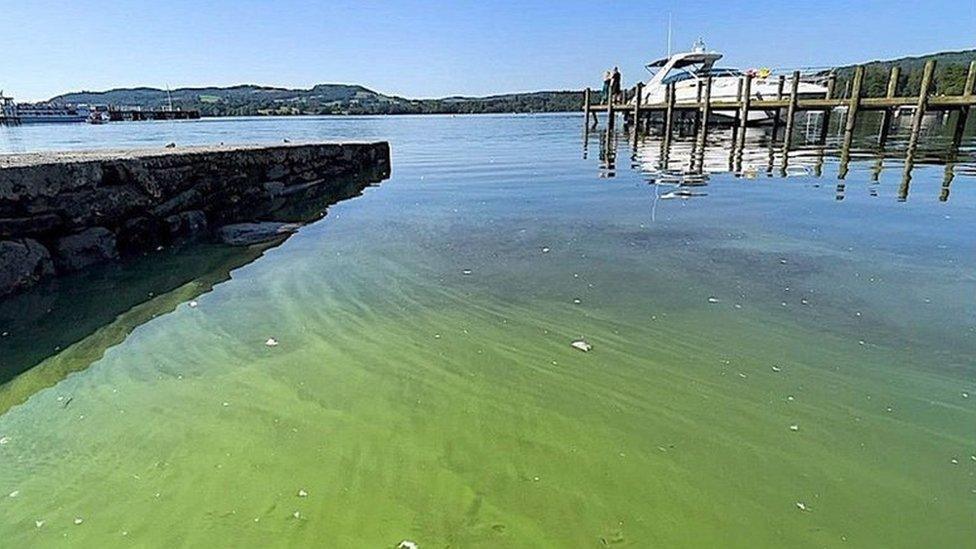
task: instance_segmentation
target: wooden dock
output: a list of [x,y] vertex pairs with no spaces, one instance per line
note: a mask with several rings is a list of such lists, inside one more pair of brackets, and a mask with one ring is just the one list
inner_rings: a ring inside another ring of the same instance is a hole
[[193,120],[201,118],[199,110],[142,110],[120,109],[110,108],[107,112],[110,122],[125,121],[168,120]]
[[596,120],[596,113],[606,113],[608,130],[613,130],[618,114],[622,114],[635,132],[649,129],[652,114],[661,114],[663,138],[661,155],[666,159],[678,113],[693,113],[697,158],[692,159],[693,167],[701,168],[709,127],[716,124],[714,112],[734,113],[730,120],[734,128],[733,153],[741,158],[749,112],[754,111],[774,112],[774,137],[785,109],[785,129],[782,146],[782,163],[785,170],[793,143],[794,119],[799,112],[820,112],[825,116],[819,142],[825,142],[829,118],[835,109],[846,108],[843,140],[840,152],[841,159],[840,178],[845,178],[858,117],[863,111],[880,111],[884,113],[878,138],[879,146],[883,146],[888,136],[894,112],[898,109],[909,108],[913,110],[910,136],[905,155],[905,175],[909,178],[919,142],[923,116],[932,111],[959,111],[951,145],[958,148],[972,107],[976,105],[976,61],[971,62],[962,95],[957,96],[936,96],[931,94],[935,64],[932,59],[924,66],[919,96],[899,97],[894,96],[899,74],[898,66],[891,70],[886,97],[862,97],[865,66],[855,67],[848,98],[835,97],[836,74],[830,73],[824,98],[799,98],[797,92],[801,77],[799,71],[793,72],[789,85],[789,91],[784,93],[785,78],[780,76],[778,97],[769,99],[751,98],[751,86],[754,76],[742,75],[737,100],[711,100],[712,76],[699,80],[695,101],[676,101],[674,84],[667,86],[664,102],[641,104],[643,84],[637,85],[631,101],[624,103],[592,104],[593,93],[588,87],[584,93],[585,126],[589,132],[591,118]]

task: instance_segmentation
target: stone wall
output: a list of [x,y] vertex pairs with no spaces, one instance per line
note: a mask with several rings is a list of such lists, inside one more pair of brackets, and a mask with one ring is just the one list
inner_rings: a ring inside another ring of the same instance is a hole
[[113,152],[45,153],[0,156],[0,296],[24,289],[51,275],[79,270],[95,264],[138,253],[185,238],[211,234],[232,223],[260,220],[273,211],[316,196],[335,194],[337,199],[360,192],[367,185],[388,176],[390,168],[389,145],[384,143],[290,144],[278,146],[202,147]]

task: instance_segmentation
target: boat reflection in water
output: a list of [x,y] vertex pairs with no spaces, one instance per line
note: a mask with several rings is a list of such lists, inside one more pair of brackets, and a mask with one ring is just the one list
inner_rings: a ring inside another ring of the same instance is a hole
[[791,178],[803,177],[826,178],[828,171],[837,178],[837,200],[843,200],[846,192],[845,180],[852,163],[869,174],[871,196],[881,196],[878,187],[883,171],[897,171],[899,176],[895,196],[900,201],[908,200],[914,164],[945,166],[944,173],[937,200],[947,201],[957,172],[976,176],[976,123],[971,119],[963,135],[954,134],[954,117],[932,116],[924,118],[926,134],[914,163],[906,169],[904,160],[910,114],[895,121],[884,146],[879,146],[880,116],[864,115],[863,122],[857,131],[851,154],[845,157],[840,153],[845,118],[841,112],[831,118],[825,142],[818,141],[823,132],[821,116],[798,116],[793,149],[784,155],[781,136],[774,127],[751,127],[746,129],[745,147],[739,151],[735,146],[737,128],[725,126],[710,129],[704,149],[699,151],[695,127],[691,124],[676,124],[670,145],[666,150],[660,124],[652,124],[648,133],[635,134],[631,127],[613,132],[586,130],[584,134],[584,159],[588,156],[590,146],[596,141],[598,145],[601,177],[615,177],[620,154],[624,154],[630,168],[642,172],[649,184],[679,189],[666,191],[662,198],[694,198],[708,195],[699,189],[691,190],[708,184],[710,174],[727,173],[746,179],[770,177]]

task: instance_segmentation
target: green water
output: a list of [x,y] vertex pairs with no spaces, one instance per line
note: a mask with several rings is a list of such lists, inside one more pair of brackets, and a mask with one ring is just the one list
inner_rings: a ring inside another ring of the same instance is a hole
[[[268,250],[219,250],[193,246],[41,290],[0,306],[0,319],[15,327],[0,362],[26,370],[0,388],[0,544],[7,546],[145,547],[278,546],[393,547],[406,538],[428,547],[785,547],[966,547],[976,538],[976,207],[976,183],[969,163],[955,176],[949,201],[939,202],[944,167],[920,166],[908,202],[897,201],[901,172],[896,166],[871,183],[869,163],[855,165],[839,201],[834,163],[823,177],[741,179],[714,173],[700,198],[668,200],[624,159],[611,179],[594,151],[583,160],[578,117],[408,117],[220,122],[222,127],[185,125],[183,142],[237,130],[244,141],[269,136],[389,138],[394,149],[393,177],[365,195],[333,206],[326,217]],[[569,345],[580,337],[594,346],[584,354]]]

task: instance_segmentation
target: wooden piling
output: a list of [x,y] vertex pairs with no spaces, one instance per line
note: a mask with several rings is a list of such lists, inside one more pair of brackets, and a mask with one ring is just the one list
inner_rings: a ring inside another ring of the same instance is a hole
[[661,156],[663,160],[663,168],[667,168],[667,164],[670,151],[671,140],[673,132],[675,93],[675,84],[668,84],[665,90],[665,97],[666,107],[664,119],[662,146]]
[[[945,202],[949,199],[950,187],[955,175],[954,166],[958,159],[958,154],[966,124],[971,109],[970,105],[965,105],[959,109],[953,136],[947,156],[943,180],[939,197],[939,201]],[[962,94],[963,98],[972,98],[976,84],[976,59],[970,63],[966,82]]]
[[914,154],[918,144],[918,141],[921,130],[921,125],[928,103],[928,96],[935,67],[935,60],[929,60],[924,67],[920,90],[913,116],[911,130],[906,158],[906,163],[914,160]]
[[615,125],[614,100],[615,99],[612,93],[608,94],[607,113],[607,128],[610,133],[612,133]]
[[847,173],[850,154],[860,101],[861,91],[865,69],[863,65],[855,68],[851,89],[851,93],[848,105],[848,110],[845,122],[845,131],[841,151],[840,158],[839,179],[845,178]]
[[[731,143],[728,160],[728,170],[732,172],[736,171],[735,164],[737,156],[737,150],[740,120],[741,107],[737,106],[733,114],[733,118],[731,128],[730,143]],[[741,105],[743,89],[743,83],[744,75],[737,80],[737,89],[735,103]]]
[[[959,109],[953,136],[946,159],[943,181],[940,192],[939,201],[945,202],[949,199],[950,187],[955,175],[954,170],[954,166],[958,159],[958,155],[962,140],[967,120],[971,109],[970,105],[965,105]],[[962,94],[963,98],[972,98],[976,84],[976,59],[970,63],[966,82]]]
[[[771,141],[775,141],[781,121],[782,113],[782,108],[776,108],[773,121]],[[785,75],[778,75],[777,90],[776,100],[782,100],[785,83]]]
[[739,121],[740,123],[736,156],[737,170],[742,161],[746,138],[746,129],[748,125],[748,120],[751,91],[752,75],[747,74],[743,77],[742,84],[742,89]]
[[585,127],[588,129],[590,125],[591,109],[591,90],[588,86],[584,91],[584,101]]
[[794,126],[794,120],[797,108],[798,98],[798,92],[800,77],[800,71],[794,71],[792,76],[791,83],[790,97],[788,106],[783,146],[782,168],[785,170],[788,165],[789,158],[789,152],[792,146],[792,141]]
[[976,86],[976,60],[972,60],[970,64],[967,79],[964,87],[963,96],[969,98],[971,98],[974,94]]
[[[906,153],[902,184],[899,190],[899,199],[906,200],[912,171],[914,165],[915,155],[921,131],[922,122],[928,103],[928,97],[936,64],[934,59],[926,62],[923,73],[920,90],[912,120],[911,131]],[[972,76],[972,70],[969,75]]]
[[[887,140],[890,130],[891,120],[895,111],[891,107],[882,111],[882,117],[878,140],[879,147],[883,148]],[[891,68],[886,94],[886,98],[890,99],[895,97],[896,93],[898,80],[900,75],[900,67],[896,65]]]
[[[700,126],[700,108],[696,108],[694,112],[692,127],[692,137],[691,160],[692,168],[694,165],[694,159],[696,158],[697,154],[698,130]],[[696,105],[701,104],[703,89],[702,82],[699,78],[696,82]]]
[[[965,105],[959,109],[950,149],[953,153],[957,152],[961,144],[966,125],[971,109],[970,105]],[[963,91],[963,97],[968,98],[972,98],[976,84],[976,60],[973,60],[970,64],[966,82]]]
[[634,107],[633,112],[633,122],[635,134],[635,139],[637,133],[640,129],[640,111],[642,100],[642,95],[643,83],[638,82],[636,86]]
[[[739,114],[741,113],[741,109],[737,108],[733,115],[733,122],[732,127],[733,133],[732,140],[733,146],[737,141],[737,131],[739,124]],[[736,100],[735,98],[736,103],[741,103],[743,91],[744,86],[743,81],[745,77],[743,76],[738,79],[737,85]]]
[[[817,141],[818,145],[816,160],[814,164],[814,175],[818,178],[822,176],[824,161],[826,150],[826,141],[832,107],[829,107],[821,112],[821,123],[820,130]],[[832,71],[828,76],[827,80],[826,91],[824,99],[828,101],[832,99],[833,92],[836,82],[836,74]]]
[[[819,143],[826,144],[827,135],[829,130],[829,124],[833,108],[829,107],[823,111],[822,125],[819,139]],[[836,83],[836,73],[832,71],[828,76],[827,85],[827,89],[825,97],[826,100],[830,100],[834,98]]]
[[704,171],[704,155],[707,138],[708,121],[709,117],[711,97],[712,80],[712,76],[707,76],[705,80],[704,93],[700,106],[700,115],[701,119],[699,129],[696,167],[700,171]]

